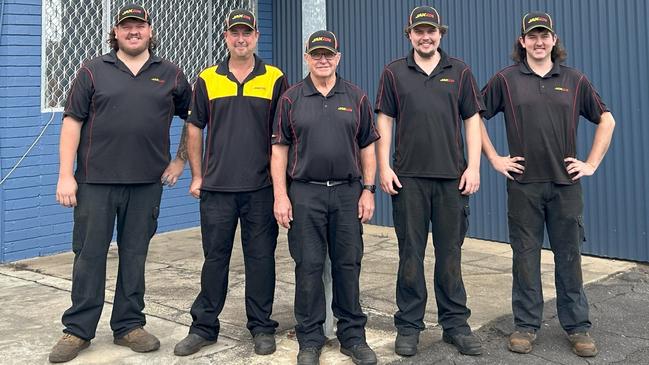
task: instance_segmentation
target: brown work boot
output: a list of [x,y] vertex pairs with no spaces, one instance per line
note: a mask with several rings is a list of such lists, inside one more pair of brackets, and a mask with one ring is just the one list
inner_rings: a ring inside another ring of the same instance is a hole
[[593,339],[588,332],[581,332],[577,333],[569,334],[568,337],[572,345],[572,351],[576,354],[581,357],[593,357],[598,354],[598,350],[595,343]]
[[532,352],[532,344],[536,338],[536,334],[531,332],[515,331],[510,335],[508,345],[508,349],[513,352],[525,354]]
[[73,359],[78,355],[80,351],[86,348],[90,345],[90,341],[87,341],[80,338],[71,334],[65,333],[59,340],[56,344],[52,349],[49,355],[49,361],[52,363],[60,363],[69,361]]
[[114,344],[131,348],[134,352],[150,352],[159,349],[160,343],[158,339],[153,335],[149,333],[142,328],[138,327],[127,333],[124,337],[114,339]]

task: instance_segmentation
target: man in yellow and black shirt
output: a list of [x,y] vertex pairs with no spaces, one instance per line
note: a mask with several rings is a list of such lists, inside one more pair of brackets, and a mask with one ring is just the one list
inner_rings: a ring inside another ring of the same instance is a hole
[[[274,335],[278,323],[270,319],[274,295],[275,277],[274,253],[277,241],[278,227],[273,214],[273,194],[269,172],[271,125],[277,101],[288,85],[283,74],[278,68],[266,64],[254,54],[259,34],[254,13],[238,8],[228,15],[224,37],[230,55],[219,64],[208,68],[200,73],[195,84],[188,127],[188,150],[192,176],[190,193],[200,200],[200,209],[202,240],[205,258],[201,279],[201,290],[191,309],[192,323],[188,336],[176,345],[174,352],[180,356],[192,355],[202,347],[216,342],[220,327],[218,318],[226,299],[230,258],[237,224],[241,221],[241,234],[245,265],[247,326],[254,338],[256,354],[272,354],[276,349]],[[207,127],[207,132],[204,155],[202,130]]]

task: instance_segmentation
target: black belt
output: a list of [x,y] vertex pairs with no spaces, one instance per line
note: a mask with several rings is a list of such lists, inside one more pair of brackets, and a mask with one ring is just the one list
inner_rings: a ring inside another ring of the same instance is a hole
[[331,187],[340,185],[345,184],[350,184],[350,185],[354,182],[356,182],[360,180],[358,179],[350,179],[348,180],[338,180],[318,181],[304,181],[305,183],[324,186]]

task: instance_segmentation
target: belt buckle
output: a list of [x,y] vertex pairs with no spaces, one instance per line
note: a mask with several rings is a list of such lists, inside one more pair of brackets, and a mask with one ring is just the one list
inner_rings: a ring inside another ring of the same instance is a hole
[[334,186],[334,181],[328,180],[327,182],[326,180],[326,185],[327,187],[331,187]]

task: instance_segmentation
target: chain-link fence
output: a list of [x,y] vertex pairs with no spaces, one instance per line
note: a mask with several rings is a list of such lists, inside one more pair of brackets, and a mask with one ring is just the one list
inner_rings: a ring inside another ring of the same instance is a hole
[[[114,14],[124,5],[133,0],[42,0],[43,17],[42,58],[42,110],[61,110],[63,106],[68,90],[79,67],[83,61],[109,51],[108,35],[114,23]],[[246,8],[256,12],[257,0],[147,0],[139,2],[150,12],[155,35],[158,40],[157,54],[179,65],[191,82],[200,70],[217,62],[226,55],[227,50],[222,37],[225,15],[234,8]]]

